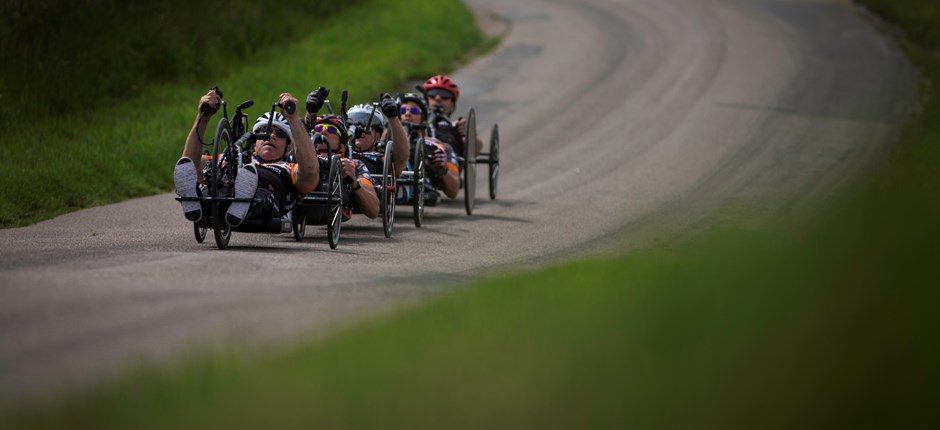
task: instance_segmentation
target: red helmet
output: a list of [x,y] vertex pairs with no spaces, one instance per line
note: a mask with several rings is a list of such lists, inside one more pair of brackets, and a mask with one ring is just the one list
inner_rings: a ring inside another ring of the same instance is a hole
[[424,93],[427,97],[429,91],[436,89],[442,89],[448,91],[453,95],[455,104],[459,96],[459,89],[455,82],[452,79],[445,75],[438,75],[430,78],[423,84]]

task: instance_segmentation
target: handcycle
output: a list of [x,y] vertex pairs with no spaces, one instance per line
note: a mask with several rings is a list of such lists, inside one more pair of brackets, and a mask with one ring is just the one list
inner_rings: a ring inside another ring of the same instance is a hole
[[[209,216],[193,223],[195,239],[199,244],[204,242],[208,229],[212,228],[217,248],[227,249],[233,229],[224,218],[225,211],[232,203],[239,202],[257,203],[261,201],[256,198],[236,198],[234,190],[235,182],[239,169],[246,164],[251,163],[252,155],[251,144],[258,139],[265,139],[270,136],[266,133],[254,133],[248,130],[248,119],[243,111],[255,104],[250,99],[236,106],[235,114],[230,122],[227,112],[227,104],[219,87],[212,88],[220,98],[220,107],[223,114],[217,125],[211,153],[205,154],[210,158],[203,171],[206,184],[203,189],[207,195],[195,197],[177,197],[176,201],[199,201],[204,207],[208,207]],[[233,230],[247,232],[281,232],[286,225],[283,218],[268,220],[247,220]],[[200,108],[200,118],[208,114],[211,108],[203,104]],[[283,108],[291,114],[296,108],[295,103],[290,103]],[[270,118],[273,118],[273,112],[278,105],[275,101],[272,105]],[[197,139],[202,143],[203,138],[197,135]],[[233,142],[232,136],[240,136]],[[271,130],[271,123],[269,119],[268,130]]]
[[[394,223],[397,200],[399,193],[413,196],[412,205],[416,227],[421,227],[423,218],[426,172],[423,146],[416,148],[413,142],[411,150],[412,156],[400,176],[396,175],[397,168],[394,161],[393,146],[388,140],[377,144],[376,148],[382,156],[380,160],[376,157],[350,150],[354,157],[364,163],[369,170],[380,198],[380,212],[382,216],[384,233],[386,238],[391,238]],[[358,131],[358,126],[354,124],[349,126],[351,141],[355,141]],[[373,115],[377,108],[377,104],[373,103],[369,121],[365,126],[366,130],[370,128]]]
[[[452,145],[457,155],[462,187],[464,191],[464,197],[465,209],[468,215],[472,215],[475,203],[476,183],[476,164],[487,164],[489,168],[489,195],[491,200],[496,200],[499,174],[499,135],[498,124],[494,124],[491,132],[488,152],[476,153],[476,117],[475,110],[471,107],[468,112],[466,126],[466,137]],[[431,137],[436,137],[440,131],[436,129],[435,124],[441,124],[444,114],[441,105],[436,105],[429,120]],[[450,122],[446,119],[445,124]]]
[[291,229],[296,241],[304,241],[307,225],[327,225],[328,242],[331,249],[337,249],[340,238],[342,223],[342,210],[348,198],[342,178],[341,156],[330,151],[326,159],[318,157],[320,163],[321,179],[321,184],[313,191],[304,196],[297,206],[291,212]]
[[[304,196],[300,202],[291,212],[291,230],[295,239],[299,242],[304,240],[307,225],[327,225],[328,242],[331,249],[336,249],[339,243],[342,226],[342,211],[349,199],[348,193],[343,182],[341,158],[340,154],[336,153],[327,145],[327,158],[317,157],[320,164],[320,185],[313,191]],[[316,133],[313,137],[315,146],[324,137]],[[346,91],[343,91],[343,105],[346,101]],[[324,103],[333,111],[328,100]],[[330,93],[324,87],[320,87],[326,94]]]

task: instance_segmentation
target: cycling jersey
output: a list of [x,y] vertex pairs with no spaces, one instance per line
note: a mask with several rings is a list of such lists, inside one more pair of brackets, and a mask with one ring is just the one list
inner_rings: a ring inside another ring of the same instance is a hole
[[256,158],[256,164],[258,175],[258,189],[268,189],[280,203],[283,213],[292,208],[299,202],[301,195],[309,192],[313,189],[299,190],[296,186],[296,176],[298,167],[297,163],[282,162],[266,163]]
[[435,115],[437,116],[432,116],[430,125],[434,131],[434,136],[439,140],[450,145],[456,153],[463,154],[463,140],[459,132],[457,125],[448,118],[442,115]]

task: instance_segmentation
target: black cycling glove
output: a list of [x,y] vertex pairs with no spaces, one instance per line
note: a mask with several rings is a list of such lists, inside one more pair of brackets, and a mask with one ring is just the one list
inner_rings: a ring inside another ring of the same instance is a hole
[[399,107],[397,103],[394,98],[392,98],[390,94],[386,93],[381,93],[380,107],[384,115],[388,118],[397,118],[399,115]]
[[307,97],[306,102],[306,111],[310,114],[315,116],[322,106],[326,98],[329,94],[329,90],[321,86],[316,90],[312,91]]

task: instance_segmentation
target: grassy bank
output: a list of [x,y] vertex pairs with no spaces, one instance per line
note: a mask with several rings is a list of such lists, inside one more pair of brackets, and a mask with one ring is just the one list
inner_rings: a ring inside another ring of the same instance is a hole
[[[572,263],[536,273],[486,281],[459,294],[278,357],[255,359],[232,355],[199,360],[172,371],[141,372],[115,384],[44,407],[9,409],[1,415],[8,428],[206,428],[607,428],[934,428],[940,421],[934,400],[940,395],[938,298],[940,281],[940,178],[935,172],[940,160],[940,105],[932,86],[925,86],[926,104],[904,134],[884,172],[844,203],[821,215],[829,221],[797,239],[783,231],[749,231],[730,228],[711,232],[691,246],[647,254]],[[940,83],[940,45],[910,34],[904,47],[930,81]],[[901,15],[891,15],[905,28],[940,28],[935,17],[921,27]],[[895,9],[929,7],[930,0],[881,4]]]
[[[246,13],[249,20],[236,19],[228,14],[196,13],[203,21],[174,16],[191,8],[174,2],[155,8],[177,12],[144,14],[116,27],[117,39],[140,25],[151,34],[150,21],[175,30],[176,38],[149,37],[165,47],[141,49],[147,58],[127,65],[95,51],[70,51],[57,55],[79,63],[90,55],[92,66],[75,68],[87,78],[68,80],[66,87],[32,95],[39,103],[27,103],[31,96],[9,91],[6,75],[0,96],[16,109],[3,111],[5,127],[0,163],[10,167],[0,173],[0,227],[20,226],[77,209],[171,190],[171,167],[180,154],[183,140],[194,120],[197,100],[211,85],[219,85],[232,103],[252,99],[257,103],[248,113],[259,116],[283,90],[302,98],[320,84],[338,91],[349,89],[352,103],[369,100],[409,79],[422,78],[450,69],[471,49],[480,45],[483,38],[472,25],[472,15],[457,1],[426,2],[410,0],[389,3],[372,0],[361,0],[333,10],[335,3],[282,2],[274,12],[249,3],[225,3],[225,7]],[[250,38],[223,32],[203,43],[180,39],[195,25],[194,39],[223,27],[240,34],[260,34]],[[11,30],[4,33],[3,47],[9,51],[19,35]],[[78,7],[71,13],[93,23],[95,14]],[[58,32],[85,28],[74,22]],[[96,73],[103,74],[102,85],[87,75]],[[3,71],[16,79],[18,67]],[[84,40],[82,44],[97,46],[106,42]],[[39,73],[35,85],[53,85],[45,82]],[[123,71],[119,79],[110,77],[116,70]],[[112,37],[108,32],[99,32],[105,41]],[[69,37],[48,36],[52,41]],[[170,69],[159,74],[151,69]],[[122,83],[112,89],[112,80]],[[280,28],[269,23],[284,22]]]

